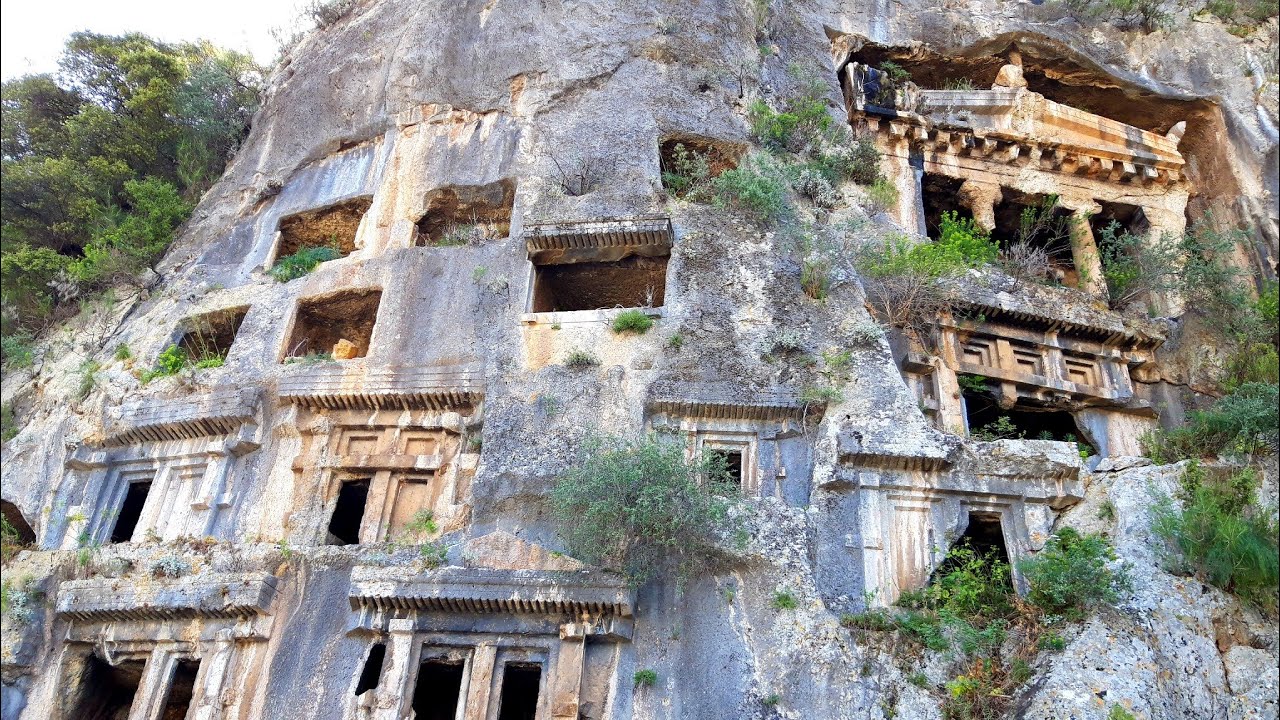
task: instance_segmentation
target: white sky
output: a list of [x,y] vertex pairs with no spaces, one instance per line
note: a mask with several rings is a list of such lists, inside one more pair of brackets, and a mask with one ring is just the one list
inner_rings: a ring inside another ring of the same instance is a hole
[[202,0],[195,2],[166,0],[3,0],[0,4],[0,74],[6,80],[28,73],[57,71],[57,60],[67,37],[73,32],[87,30],[105,34],[119,34],[131,31],[141,32],[163,41],[207,39],[220,46],[251,53],[261,63],[269,63],[275,58],[276,44],[270,34],[270,28],[289,26],[297,21],[302,0]]

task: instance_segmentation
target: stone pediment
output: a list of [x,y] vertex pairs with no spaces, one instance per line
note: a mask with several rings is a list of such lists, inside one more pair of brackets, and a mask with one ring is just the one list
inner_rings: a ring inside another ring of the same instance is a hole
[[134,578],[98,578],[65,581],[59,586],[56,613],[66,618],[89,621],[162,620],[199,617],[208,618],[230,618],[269,614],[276,591],[277,577],[267,573],[226,573],[190,576],[174,579]]
[[674,231],[669,217],[662,216],[627,219],[547,223],[528,226],[524,237],[530,260],[535,264],[586,262],[617,260],[628,255],[668,255],[674,241]]
[[765,420],[800,419],[808,412],[809,417],[816,419],[821,418],[823,406],[809,406],[793,391],[782,387],[754,388],[728,382],[693,382],[659,381],[651,387],[647,405],[650,413],[668,413],[673,415],[722,419]]
[[372,368],[357,360],[287,370],[279,385],[279,396],[284,401],[315,409],[426,409],[442,411],[473,407],[483,399],[483,368],[478,364],[439,366],[407,366],[387,368]]
[[255,389],[234,389],[228,388],[183,398],[150,398],[122,405],[107,411],[105,425],[105,446],[117,446],[146,441],[164,441],[233,434],[247,424],[255,424],[259,392]]
[[558,614],[631,617],[634,609],[634,591],[620,578],[593,571],[570,572],[566,571],[504,570],[449,567],[423,573],[414,568],[396,567],[356,566],[351,575],[350,598],[352,607],[385,610],[412,608],[422,610],[463,613]]

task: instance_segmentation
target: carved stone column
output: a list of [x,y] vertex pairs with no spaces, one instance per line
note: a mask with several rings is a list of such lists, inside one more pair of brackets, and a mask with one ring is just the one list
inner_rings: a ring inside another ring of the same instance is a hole
[[1105,300],[1109,297],[1098,248],[1089,221],[1089,216],[1101,211],[1101,207],[1091,200],[1083,201],[1073,201],[1062,199],[1059,204],[1072,211],[1071,238],[1071,247],[1073,263],[1079,275],[1079,289],[1091,295]]
[[473,651],[470,662],[465,704],[460,710],[464,712],[458,716],[462,720],[487,720],[493,678],[496,662],[496,647],[491,644],[479,644]]
[[413,696],[409,684],[410,671],[417,659],[414,644],[415,619],[409,619],[395,619],[388,621],[389,629],[388,659],[378,686],[379,697],[373,716],[378,720],[403,720],[407,715],[406,700]]
[[977,226],[989,233],[995,229],[995,206],[1000,202],[1002,195],[999,185],[977,182],[973,180],[965,180],[959,189],[958,196],[960,203],[970,211]]
[[583,623],[566,623],[560,627],[560,645],[555,659],[550,700],[551,718],[555,720],[577,720],[579,716],[579,706],[581,685],[584,662],[586,627]]

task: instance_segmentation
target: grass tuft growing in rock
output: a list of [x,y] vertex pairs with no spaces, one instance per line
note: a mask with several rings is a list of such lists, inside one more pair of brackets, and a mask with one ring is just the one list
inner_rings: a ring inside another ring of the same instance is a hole
[[611,326],[613,332],[619,334],[629,332],[639,334],[643,334],[653,327],[654,321],[648,314],[641,310],[634,309],[621,312],[614,319]]
[[278,282],[288,282],[305,276],[314,270],[321,263],[337,259],[342,256],[336,248],[326,246],[320,247],[305,247],[292,254],[279,259],[267,273]]

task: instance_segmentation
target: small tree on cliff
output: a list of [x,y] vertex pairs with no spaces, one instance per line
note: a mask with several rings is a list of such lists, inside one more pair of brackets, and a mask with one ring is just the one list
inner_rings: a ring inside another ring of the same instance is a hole
[[710,454],[689,460],[682,445],[653,438],[630,440],[613,437],[589,440],[583,462],[560,476],[550,499],[569,552],[583,561],[624,573],[638,586],[662,571],[673,570],[680,579],[705,569],[720,555],[721,542],[732,526],[729,511],[740,491],[729,479],[723,458]]

